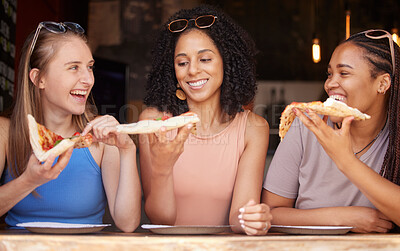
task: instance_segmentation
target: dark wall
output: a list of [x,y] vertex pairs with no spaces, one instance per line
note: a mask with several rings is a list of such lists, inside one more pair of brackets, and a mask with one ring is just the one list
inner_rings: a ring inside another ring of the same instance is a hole
[[2,113],[10,108],[13,100],[15,76],[14,71],[15,57],[15,53],[16,13],[16,1],[10,0],[4,0],[0,2],[0,70],[0,112]]
[[[382,28],[390,31],[395,26],[400,26],[400,0],[338,0],[334,1],[326,0],[286,0],[282,1],[270,0],[202,0],[201,2],[215,5],[222,8],[249,32],[253,36],[260,51],[258,58],[258,78],[272,80],[323,80],[325,76],[325,70],[330,56],[336,45],[345,37],[345,9],[351,9],[351,33],[371,28]],[[30,31],[34,30],[39,22],[45,20],[63,21],[67,20],[80,23],[83,27],[87,29],[88,9],[88,0],[18,0],[16,48],[16,55],[19,55],[20,49],[24,40]],[[154,16],[153,21],[149,27],[147,23],[142,22],[143,28],[135,30],[142,32],[141,36],[133,33],[128,29],[132,24],[122,22],[125,46],[131,46],[133,51],[138,47],[136,55],[150,50],[149,35],[152,35],[155,20],[161,24],[160,10],[139,10],[143,16]],[[321,39],[321,47],[322,61],[318,64],[314,64],[311,60],[311,43],[314,32]],[[159,1],[153,0],[152,6],[160,6]],[[123,9],[128,1],[121,0]],[[102,48],[102,53],[107,54],[108,48]],[[110,48],[111,54],[115,53],[116,48]],[[138,86],[140,91],[144,91],[142,87]],[[142,54],[135,58],[143,58]],[[139,15],[136,21],[141,20]],[[146,73],[139,70],[138,73]]]
[[88,6],[88,0],[33,0],[17,0],[16,44],[16,60],[15,69],[17,74],[20,53],[24,42],[29,33],[36,29],[37,25],[42,21],[54,21],[58,22],[65,21],[70,21],[79,23],[82,27],[87,28]]
[[[400,28],[400,0],[387,0],[383,1],[377,0],[297,0],[203,0],[204,3],[216,5],[222,8],[251,34],[255,40],[260,53],[258,57],[258,78],[269,80],[322,80],[326,77],[325,73],[329,58],[337,44],[345,38],[345,9],[351,9],[351,34],[364,30],[374,28],[381,28],[389,31],[394,27]],[[311,47],[314,32],[320,38],[322,61],[315,65],[311,59]]]
[[[390,31],[394,27],[400,25],[399,0],[334,0],[285,0],[281,1],[271,0],[192,0],[190,1],[212,4],[222,8],[252,35],[260,52],[257,58],[258,63],[257,67],[258,79],[263,80],[282,80],[321,81],[325,79],[326,68],[331,54],[338,43],[345,38],[345,9],[351,9],[351,33],[371,28],[382,28]],[[150,50],[158,27],[163,23],[162,17],[164,0],[119,0],[121,8],[121,27],[122,39],[121,44],[110,46],[101,46],[94,51],[94,56],[122,62],[128,64],[130,68],[129,81],[126,92],[130,100],[141,100],[144,96],[147,75],[150,67]],[[23,41],[30,31],[34,30],[39,22],[45,20],[61,21],[65,20],[78,22],[86,29],[88,21],[88,0],[18,0],[18,13],[24,13],[17,16],[17,28],[16,55],[19,55]],[[311,44],[314,33],[320,38],[322,61],[316,65],[311,59]],[[101,18],[107,19],[107,15]]]

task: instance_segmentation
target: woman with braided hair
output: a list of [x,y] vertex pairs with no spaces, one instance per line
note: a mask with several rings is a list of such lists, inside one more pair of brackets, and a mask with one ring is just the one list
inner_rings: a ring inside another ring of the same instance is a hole
[[272,224],[303,225],[339,225],[352,226],[354,232],[388,232],[395,224],[400,226],[400,179],[399,168],[400,164],[399,99],[399,46],[393,42],[390,34],[383,30],[370,30],[353,35],[339,45],[333,53],[327,71],[327,78],[324,88],[329,96],[370,115],[371,119],[355,122],[353,117],[342,118],[321,116],[306,110],[306,114],[296,109],[294,111],[298,117],[279,146],[272,161],[265,180],[262,201],[270,206],[273,217]]

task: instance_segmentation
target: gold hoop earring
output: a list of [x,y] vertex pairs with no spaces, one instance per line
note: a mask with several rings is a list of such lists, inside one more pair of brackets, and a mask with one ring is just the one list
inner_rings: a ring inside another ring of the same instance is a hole
[[181,100],[184,101],[182,100],[186,100],[186,95],[182,89],[181,90],[179,84],[177,84],[176,97]]

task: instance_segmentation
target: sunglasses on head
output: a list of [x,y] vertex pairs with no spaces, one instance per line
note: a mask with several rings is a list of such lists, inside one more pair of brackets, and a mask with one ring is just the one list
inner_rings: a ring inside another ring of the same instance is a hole
[[200,16],[195,19],[178,19],[173,21],[168,24],[168,30],[174,33],[177,32],[181,32],[187,28],[190,21],[194,21],[196,27],[201,28],[207,28],[213,25],[215,21],[217,18],[217,16],[211,15],[202,15],[204,16]]
[[85,31],[79,24],[71,22],[62,22],[58,23],[50,21],[40,22],[37,28],[32,42],[30,47],[29,56],[31,56],[38,38],[41,29],[44,28],[48,31],[54,33],[65,33],[68,29],[74,32],[81,34],[83,34]]
[[395,58],[393,40],[392,35],[388,32],[384,30],[376,29],[372,29],[374,30],[369,30],[362,32],[358,33],[360,34],[364,34],[367,37],[371,39],[379,39],[388,38],[389,42],[391,56],[392,62],[392,75],[396,74],[395,73]]

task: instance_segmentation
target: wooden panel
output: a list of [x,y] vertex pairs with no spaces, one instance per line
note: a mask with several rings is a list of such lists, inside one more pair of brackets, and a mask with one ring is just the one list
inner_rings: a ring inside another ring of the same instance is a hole
[[231,234],[204,235],[192,236],[166,236],[154,235],[146,233],[120,233],[104,232],[96,234],[78,235],[72,235],[30,234],[26,232],[8,231],[3,231],[0,231],[0,250],[39,250],[43,251],[58,250],[72,250],[76,251],[97,250],[119,251],[126,250],[207,250],[261,250],[276,251],[285,250],[289,251],[310,250],[399,250],[400,246],[400,236],[392,234],[354,234],[326,236],[320,235],[293,235],[269,234],[266,236],[251,236]]

